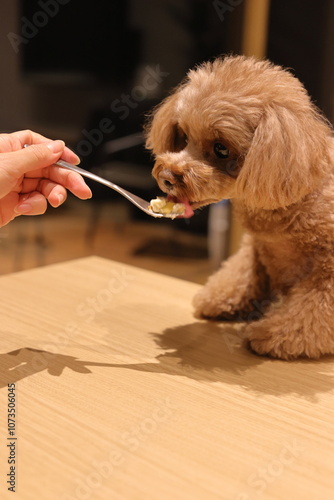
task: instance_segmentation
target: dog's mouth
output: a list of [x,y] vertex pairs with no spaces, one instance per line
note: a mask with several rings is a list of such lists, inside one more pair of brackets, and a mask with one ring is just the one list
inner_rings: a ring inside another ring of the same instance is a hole
[[220,200],[209,199],[200,201],[191,201],[187,199],[177,197],[172,195],[168,195],[167,198],[168,201],[172,201],[174,203],[181,203],[185,205],[185,211],[183,215],[179,216],[181,218],[189,218],[193,216],[196,209],[215,203]]
[[181,203],[185,206],[185,210],[183,214],[177,217],[180,218],[189,218],[193,216],[194,215],[194,211],[192,207],[190,202],[186,199],[182,199],[172,195],[168,195],[167,197],[167,201],[171,201],[174,203]]

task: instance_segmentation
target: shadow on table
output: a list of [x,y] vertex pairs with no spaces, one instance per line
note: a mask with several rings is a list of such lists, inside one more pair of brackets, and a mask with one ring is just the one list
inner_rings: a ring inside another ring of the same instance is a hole
[[114,367],[112,364],[87,361],[81,361],[75,357],[26,347],[4,354],[0,354],[0,388],[4,387],[11,383],[15,383],[23,379],[39,372],[46,371],[51,375],[56,376],[60,376],[63,372],[65,367],[78,373],[87,374],[92,372],[87,366],[97,366]]
[[114,366],[144,372],[152,372],[185,377],[198,381],[207,382],[221,382],[241,386],[245,389],[259,393],[277,396],[285,394],[294,394],[315,401],[318,394],[333,391],[334,385],[334,360],[332,356],[326,356],[317,361],[304,359],[292,361],[284,361],[257,355],[249,350],[243,334],[244,326],[239,324],[208,322],[199,321],[188,324],[166,329],[161,333],[152,333],[156,343],[164,352],[158,355],[155,362],[120,364]]
[[[333,357],[325,357],[317,361],[308,360],[282,361],[256,355],[247,349],[243,336],[243,325],[199,321],[188,324],[166,329],[161,333],[150,333],[161,352],[152,361],[132,363],[105,363],[81,360],[76,357],[27,347],[4,354],[0,354],[0,388],[45,370],[51,375],[60,376],[66,368],[81,374],[88,374],[92,372],[88,367],[99,367],[125,369],[143,372],[179,376],[206,383],[221,383],[240,386],[245,389],[261,394],[267,394],[278,396],[285,394],[294,394],[315,401],[318,394],[333,391],[334,383]],[[113,333],[109,332],[103,339],[104,343],[86,347],[90,357],[97,351],[103,350],[105,354],[113,350]]]

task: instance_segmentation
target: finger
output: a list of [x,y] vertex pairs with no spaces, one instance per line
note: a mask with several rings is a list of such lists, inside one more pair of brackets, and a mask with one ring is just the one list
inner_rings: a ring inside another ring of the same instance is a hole
[[92,197],[91,189],[87,185],[81,175],[72,171],[69,171],[60,167],[53,166],[49,168],[50,172],[50,179],[62,185],[76,196],[81,199],[88,199]]
[[47,179],[38,180],[34,179],[25,179],[22,186],[21,193],[21,200],[23,201],[27,200],[31,192],[40,192],[48,201],[54,208],[56,208],[66,201],[67,197],[67,193],[66,189],[62,186]]
[[[52,142],[51,139],[30,130],[24,130],[16,132],[9,134],[0,134],[0,152],[10,152],[17,151],[23,148],[26,143],[30,145],[35,144],[48,143]],[[76,164],[80,163],[80,158],[72,151],[67,147],[65,147],[62,156],[64,160],[72,164]]]
[[1,154],[0,161],[6,171],[8,171],[8,174],[15,178],[19,178],[24,174],[30,171],[39,170],[54,164],[60,157],[64,150],[65,145],[63,141],[57,141],[59,140],[47,143],[38,144],[12,152]]
[[81,199],[87,199],[92,197],[92,192],[80,175],[76,173],[57,166],[52,166],[42,172],[43,177],[42,180],[40,172],[35,173],[31,172],[27,173],[23,181],[21,188],[21,193],[28,193],[31,191],[40,191],[47,199],[51,191],[56,185],[70,190],[73,194]]
[[52,207],[56,208],[63,204],[66,201],[67,197],[67,193],[66,189],[61,186],[57,185],[55,185],[55,186],[50,192],[48,198],[47,196],[48,201]]
[[62,186],[53,182],[45,180],[42,184],[40,191],[43,195],[48,201],[52,207],[57,208],[66,201],[67,197],[67,193],[66,189]]
[[56,183],[71,191],[74,195],[83,200],[86,200],[92,197],[92,192],[85,182],[81,175],[57,166],[52,164],[52,166],[44,170],[42,174],[43,179],[40,179],[41,175],[40,172],[28,172],[23,181],[21,192],[26,193],[33,190],[40,190],[43,194],[47,194],[43,189],[47,188],[48,182]]
[[62,159],[67,162],[74,165],[78,165],[79,164],[81,160],[80,159],[72,150],[67,147],[65,147],[65,148],[62,155]]
[[25,144],[37,144],[45,142],[49,142],[52,140],[38,133],[34,132],[30,130],[22,130],[9,134],[13,137],[18,139],[22,148]]
[[11,152],[19,150],[23,148],[24,144],[30,144],[46,142],[51,142],[51,140],[39,134],[33,132],[29,130],[25,130],[12,133],[6,133],[0,134],[0,152]]
[[24,200],[21,196],[18,204],[13,211],[18,215],[37,215],[44,214],[47,208],[47,201],[45,197],[41,193],[37,192],[33,192],[28,195],[24,195]]

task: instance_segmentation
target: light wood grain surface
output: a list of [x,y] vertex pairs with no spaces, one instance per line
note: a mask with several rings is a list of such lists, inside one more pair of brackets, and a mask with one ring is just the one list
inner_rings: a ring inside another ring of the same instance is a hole
[[[90,499],[143,500],[246,500],[265,499],[328,500],[333,498],[334,474],[334,361],[330,357],[316,362],[305,361],[285,362],[258,357],[247,350],[242,341],[242,326],[194,320],[190,301],[199,286],[101,258],[91,257],[6,276],[0,279],[1,330],[0,345],[0,498],[58,500]],[[7,420],[8,384],[15,384],[16,397],[15,457],[16,493],[7,490],[9,440]]]

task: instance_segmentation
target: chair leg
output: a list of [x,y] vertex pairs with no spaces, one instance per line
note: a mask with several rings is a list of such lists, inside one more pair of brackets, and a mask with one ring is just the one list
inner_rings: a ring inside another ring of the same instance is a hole
[[223,200],[210,206],[208,222],[208,250],[210,262],[212,269],[215,270],[219,267],[222,261],[227,257],[228,243],[228,235],[230,216],[230,205],[227,200]]

